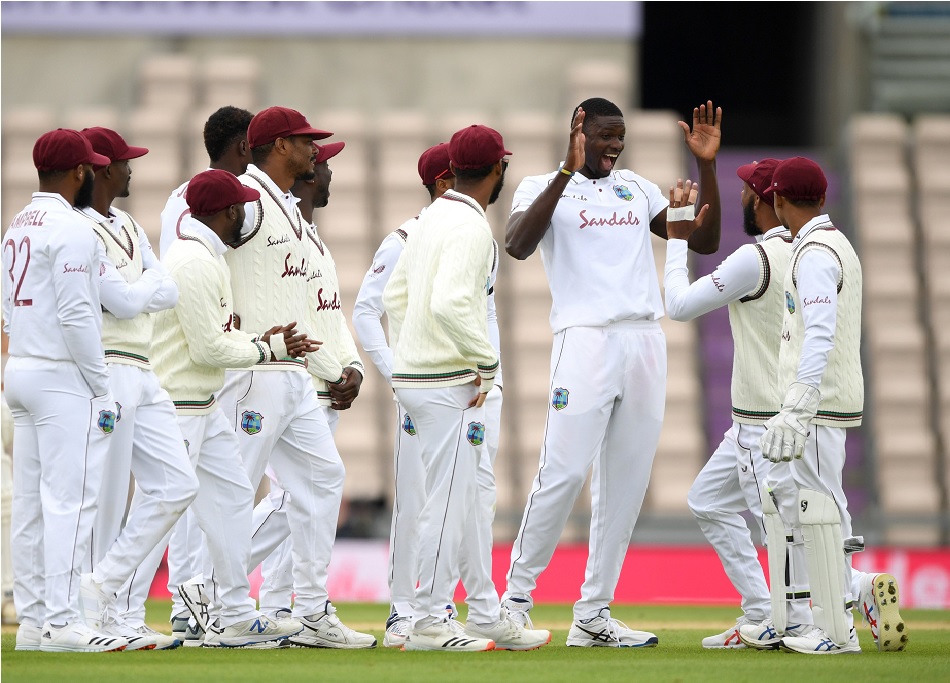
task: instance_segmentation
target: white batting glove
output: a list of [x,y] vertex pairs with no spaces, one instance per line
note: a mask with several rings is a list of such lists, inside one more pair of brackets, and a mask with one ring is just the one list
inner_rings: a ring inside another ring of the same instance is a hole
[[810,425],[816,414],[820,400],[820,393],[816,387],[797,382],[790,385],[780,412],[765,422],[766,431],[760,441],[762,456],[774,463],[802,458],[806,440],[810,432]]

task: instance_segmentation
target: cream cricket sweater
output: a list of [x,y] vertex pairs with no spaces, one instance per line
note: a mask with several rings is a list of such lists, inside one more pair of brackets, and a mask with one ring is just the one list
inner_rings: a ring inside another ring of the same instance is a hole
[[256,336],[233,328],[231,284],[229,269],[223,257],[225,246],[210,229],[189,216],[182,227],[182,236],[170,245],[163,261],[179,288],[179,300],[176,308],[154,314],[154,343],[152,347],[152,364],[156,374],[174,402],[179,415],[198,415],[212,412],[215,405],[214,395],[224,384],[225,369],[250,367],[268,361],[271,356],[271,349]]
[[307,234],[311,247],[308,282],[310,296],[306,326],[312,338],[324,342],[319,350],[308,355],[308,370],[312,376],[320,405],[331,405],[328,383],[336,384],[342,382],[342,372],[345,367],[353,367],[363,375],[364,369],[342,309],[342,303],[335,263],[328,248],[320,239],[315,224],[307,226]]
[[490,392],[499,363],[498,356],[489,339],[487,321],[487,301],[495,253],[491,230],[481,206],[469,196],[450,190],[430,205],[424,213],[395,268],[384,291],[383,300],[390,322],[394,351],[393,388],[445,387],[468,383],[481,376],[480,393]]

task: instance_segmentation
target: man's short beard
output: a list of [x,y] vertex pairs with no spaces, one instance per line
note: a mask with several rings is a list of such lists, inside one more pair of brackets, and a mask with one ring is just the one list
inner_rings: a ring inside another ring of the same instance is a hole
[[86,173],[81,186],[75,195],[74,204],[77,208],[83,208],[90,207],[92,203],[95,176],[91,173]]
[[490,205],[495,203],[499,197],[503,187],[505,175],[504,171],[495,186],[490,196],[488,203]]
[[743,206],[743,228],[745,233],[750,236],[756,237],[762,234],[762,232],[756,222],[754,207],[754,201],[750,201],[749,203]]

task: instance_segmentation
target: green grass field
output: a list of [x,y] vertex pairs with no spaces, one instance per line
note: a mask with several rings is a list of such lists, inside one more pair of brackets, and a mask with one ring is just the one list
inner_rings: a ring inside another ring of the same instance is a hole
[[[4,683],[81,682],[179,683],[232,681],[251,682],[315,681],[339,683],[361,682],[442,681],[482,683],[590,682],[620,681],[681,683],[766,683],[779,680],[803,683],[901,681],[927,683],[950,680],[950,611],[902,610],[911,638],[906,652],[878,654],[866,626],[859,629],[864,654],[815,657],[778,652],[736,651],[703,651],[700,638],[725,629],[737,617],[735,608],[674,606],[615,606],[612,614],[634,628],[654,631],[660,638],[659,648],[630,650],[568,648],[564,645],[572,609],[566,605],[539,605],[531,612],[537,627],[553,629],[553,643],[537,651],[460,654],[401,652],[397,650],[341,651],[293,649],[259,651],[182,648],[173,651],[80,655],[14,651],[14,629],[5,626],[2,637],[2,676]],[[349,626],[374,633],[380,642],[387,606],[368,604],[340,604],[339,615]],[[151,626],[168,633],[169,602],[151,602],[148,613]]]

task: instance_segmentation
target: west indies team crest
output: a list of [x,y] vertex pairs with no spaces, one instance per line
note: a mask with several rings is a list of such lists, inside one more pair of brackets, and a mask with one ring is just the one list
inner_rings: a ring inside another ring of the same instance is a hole
[[411,436],[416,436],[416,430],[410,416],[406,414],[402,427],[405,432]]
[[480,446],[484,441],[484,437],[485,429],[483,424],[479,422],[469,422],[466,438],[474,446]]
[[246,433],[250,435],[256,435],[262,430],[262,414],[252,411],[244,411],[241,420],[241,429]]
[[552,407],[559,412],[568,406],[569,396],[569,390],[562,388],[557,388],[553,391],[552,400]]
[[97,422],[97,426],[104,434],[112,434],[115,428],[116,416],[115,412],[108,410],[100,410]]
[[613,190],[618,197],[619,198],[626,201],[632,201],[634,197],[632,193],[627,186],[623,185],[614,185]]
[[790,293],[791,292],[786,291],[785,294],[786,305],[787,309],[790,314],[794,314],[796,309],[795,303],[793,298]]

